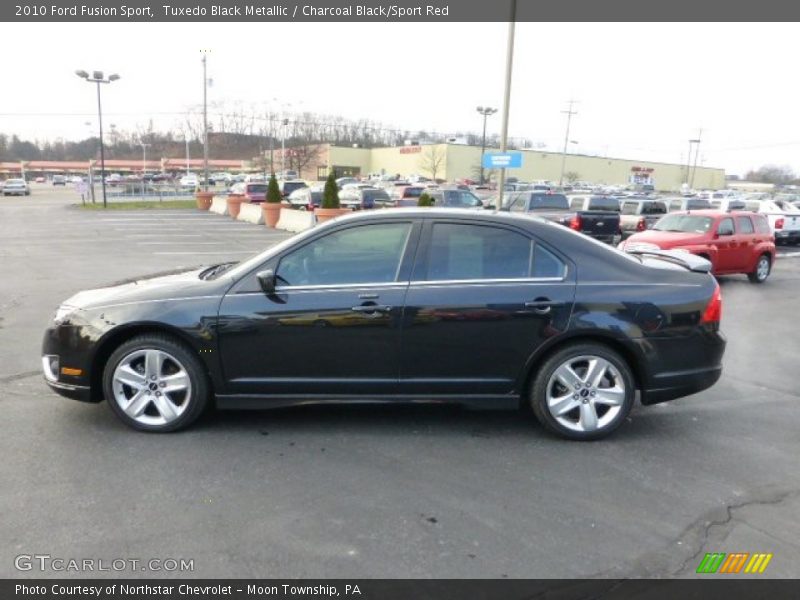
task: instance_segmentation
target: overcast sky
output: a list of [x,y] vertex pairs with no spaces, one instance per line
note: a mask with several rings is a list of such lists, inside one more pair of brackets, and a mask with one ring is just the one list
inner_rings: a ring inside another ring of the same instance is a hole
[[[5,59],[0,105],[0,131],[30,138],[85,138],[96,124],[96,90],[74,76],[75,69],[117,71],[122,80],[103,88],[105,122],[127,130],[152,118],[157,128],[178,125],[186,108],[202,102],[201,48],[209,47],[209,77],[214,78],[208,101],[260,106],[292,103],[299,110],[370,119],[397,127],[443,132],[480,131],[477,105],[501,107],[507,24],[360,23],[106,24],[4,24],[0,48]],[[563,147],[566,101],[577,99],[570,137],[570,151],[673,162],[685,161],[689,141],[702,128],[699,163],[740,174],[767,163],[787,164],[800,173],[800,135],[797,130],[798,82],[793,61],[796,56],[796,24],[555,24],[521,23],[517,25],[509,134],[541,141],[552,151]],[[500,112],[489,119],[489,132],[500,132]]]

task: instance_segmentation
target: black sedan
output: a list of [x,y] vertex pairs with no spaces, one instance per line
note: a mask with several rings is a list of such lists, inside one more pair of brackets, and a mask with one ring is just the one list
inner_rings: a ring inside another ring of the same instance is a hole
[[489,211],[410,208],[362,212],[334,220],[300,234],[247,261],[145,278],[75,295],[60,306],[44,337],[42,363],[47,384],[65,396],[92,402],[106,400],[124,423],[144,431],[173,431],[190,425],[212,401],[220,408],[259,408],[332,401],[451,402],[484,407],[528,406],[546,428],[569,439],[597,439],[610,433],[625,421],[638,390],[645,406],[688,395],[712,386],[720,376],[725,340],[719,330],[721,298],[707,261],[684,253],[655,252],[627,255],[542,218]]

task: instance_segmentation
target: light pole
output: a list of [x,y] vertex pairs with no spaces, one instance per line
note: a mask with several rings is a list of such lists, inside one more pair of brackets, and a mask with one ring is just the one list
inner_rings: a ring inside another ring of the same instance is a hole
[[143,152],[142,173],[142,198],[144,199],[146,188],[146,178],[145,180],[146,172],[146,151],[147,147],[151,145],[151,144],[140,142],[139,144],[142,148]]
[[144,177],[146,174],[146,149],[152,144],[146,143],[141,143],[140,141],[139,145],[142,147],[143,151],[142,175],[144,179]]
[[98,111],[99,129],[100,145],[101,175],[103,202],[104,209],[107,205],[105,178],[104,149],[102,123],[101,94],[100,91],[100,84],[108,84],[121,78],[118,74],[112,74],[105,78],[103,71],[93,71],[90,77],[88,72],[81,70],[77,70],[74,74],[87,81],[97,84],[97,95]]
[[483,116],[483,127],[482,140],[481,153],[480,176],[479,184],[484,185],[484,169],[483,162],[486,145],[486,135],[487,117],[496,113],[498,109],[489,107],[477,106],[476,111]]
[[577,112],[572,110],[576,101],[572,100],[568,101],[569,106],[567,111],[562,111],[562,113],[567,114],[567,120],[563,152],[562,157],[561,171],[560,175],[559,186],[563,186],[563,181],[565,169],[566,158],[569,140],[569,133],[572,116],[578,114]]

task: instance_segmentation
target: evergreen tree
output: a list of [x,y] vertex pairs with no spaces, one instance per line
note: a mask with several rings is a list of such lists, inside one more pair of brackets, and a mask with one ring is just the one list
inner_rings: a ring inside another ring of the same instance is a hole
[[270,178],[268,183],[268,187],[266,197],[266,202],[271,203],[280,203],[282,199],[278,183],[273,171]]
[[433,201],[430,195],[426,191],[419,196],[418,202],[418,207],[429,207],[433,206]]
[[335,180],[335,175],[332,169],[325,183],[323,194],[322,208],[331,209],[336,209],[340,208],[340,204],[338,192],[338,186]]

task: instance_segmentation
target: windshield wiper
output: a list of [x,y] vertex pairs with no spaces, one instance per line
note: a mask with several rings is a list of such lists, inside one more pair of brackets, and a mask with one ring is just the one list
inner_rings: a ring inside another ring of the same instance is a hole
[[238,263],[234,262],[227,262],[214,265],[203,271],[199,275],[200,279],[208,280],[214,278]]

